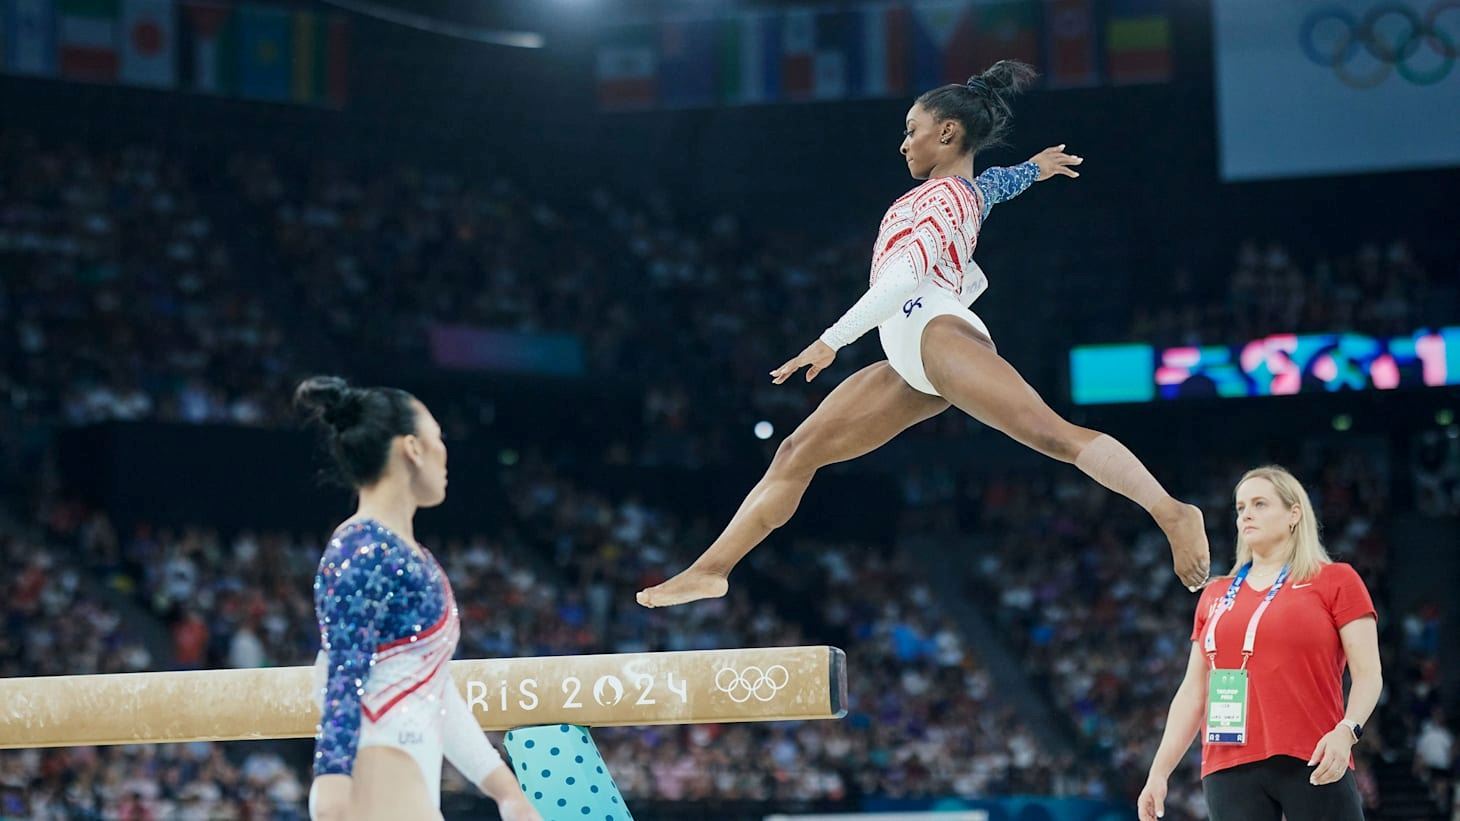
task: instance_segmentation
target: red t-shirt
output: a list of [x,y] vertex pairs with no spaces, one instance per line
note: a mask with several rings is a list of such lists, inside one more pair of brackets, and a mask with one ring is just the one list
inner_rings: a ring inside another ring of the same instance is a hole
[[[1249,661],[1247,743],[1243,745],[1203,744],[1202,775],[1285,754],[1307,761],[1320,739],[1337,725],[1345,713],[1341,676],[1347,663],[1338,630],[1353,620],[1376,613],[1370,595],[1356,571],[1346,563],[1326,564],[1317,576],[1300,582],[1287,581],[1264,613],[1255,638],[1253,655]],[[1244,582],[1231,609],[1222,616],[1216,628],[1216,666],[1227,670],[1241,667],[1243,643],[1249,621],[1268,591],[1256,591]],[[1202,650],[1207,623],[1230,586],[1230,578],[1209,585],[1199,600],[1191,638]],[[1203,687],[1202,727],[1205,728],[1206,696]]]

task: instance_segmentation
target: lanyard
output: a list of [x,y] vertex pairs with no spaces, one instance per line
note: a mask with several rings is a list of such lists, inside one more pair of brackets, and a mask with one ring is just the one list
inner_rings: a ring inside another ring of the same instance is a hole
[[[1217,625],[1223,615],[1234,606],[1235,599],[1252,567],[1253,562],[1249,561],[1241,567],[1232,583],[1208,623],[1204,638],[1204,650],[1213,668],[1215,668],[1216,645],[1215,636]],[[1284,565],[1249,621],[1244,639],[1242,669],[1244,669],[1254,650],[1256,632],[1260,621],[1266,610],[1286,581],[1290,572],[1290,566]]]

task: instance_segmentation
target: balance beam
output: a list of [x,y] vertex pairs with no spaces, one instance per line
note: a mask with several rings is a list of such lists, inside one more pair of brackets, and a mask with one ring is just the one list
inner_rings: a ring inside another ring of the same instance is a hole
[[[784,647],[452,661],[450,671],[482,729],[500,731],[531,725],[617,726],[831,719],[846,715],[845,652],[829,646]],[[313,667],[166,672],[0,679],[0,749],[314,737],[319,715],[312,684]]]

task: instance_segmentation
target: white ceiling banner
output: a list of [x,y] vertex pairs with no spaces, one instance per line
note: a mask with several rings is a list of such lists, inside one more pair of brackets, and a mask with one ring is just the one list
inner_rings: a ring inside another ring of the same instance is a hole
[[1227,181],[1460,166],[1460,0],[1213,0],[1214,44],[1222,173]]

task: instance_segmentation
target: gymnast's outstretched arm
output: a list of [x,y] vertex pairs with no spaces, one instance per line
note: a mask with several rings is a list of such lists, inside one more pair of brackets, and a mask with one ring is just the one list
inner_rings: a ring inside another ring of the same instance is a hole
[[877,278],[859,300],[834,324],[823,333],[820,339],[835,351],[851,343],[896,314],[903,304],[920,286],[920,278],[913,261],[914,254],[904,251],[891,264],[883,266],[882,275]]
[[1018,165],[1007,167],[990,167],[976,177],[975,184],[983,195],[983,209],[981,219],[986,218],[993,205],[1012,199],[1027,190],[1036,180],[1039,174],[1039,165],[1032,159]]
[[1008,167],[992,167],[977,176],[974,182],[984,196],[982,219],[986,219],[993,205],[1012,199],[1028,189],[1034,182],[1045,180],[1056,174],[1077,178],[1080,174],[1072,167],[1082,164],[1083,158],[1076,155],[1069,155],[1064,152],[1065,144],[1046,149],[1023,163]]

